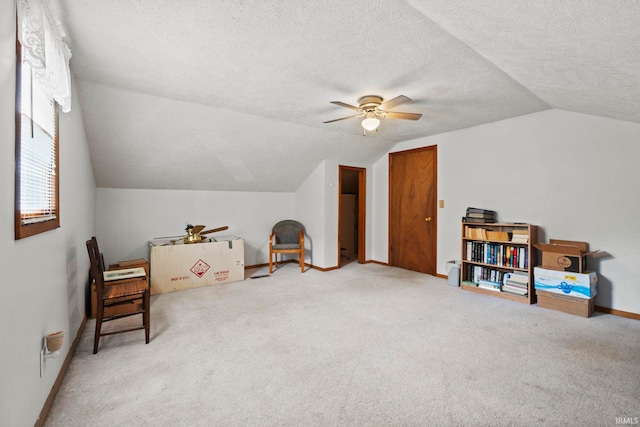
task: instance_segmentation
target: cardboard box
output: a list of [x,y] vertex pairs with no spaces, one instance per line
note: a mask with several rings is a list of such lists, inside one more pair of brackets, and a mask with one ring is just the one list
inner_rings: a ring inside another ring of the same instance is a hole
[[537,290],[536,289],[537,302],[538,306],[588,318],[594,313],[594,303],[595,297],[587,299],[583,298],[578,298],[567,296],[563,296],[558,294]]
[[[105,317],[114,315],[127,313],[133,311],[142,310],[142,301],[141,297],[136,299],[130,299],[130,302],[111,307],[105,307],[104,314]],[[97,298],[96,287],[95,283],[91,283],[91,319],[95,318],[97,314]],[[114,301],[126,301],[128,297],[124,297],[122,298],[114,299]]]
[[594,272],[577,273],[547,269],[539,267],[534,267],[534,285],[535,289],[558,294],[580,298],[588,299],[594,297],[597,293],[597,274]]
[[588,243],[584,242],[561,240],[550,239],[550,243],[538,243],[533,245],[542,252],[542,268],[580,273],[586,270],[586,256],[594,254],[599,251],[593,251],[589,252]]
[[227,237],[216,237],[215,241],[198,243],[185,244],[180,241],[173,244],[168,240],[154,240],[149,242],[150,250],[150,275],[151,294],[170,292],[217,284],[244,280],[244,240],[238,237],[231,236]]

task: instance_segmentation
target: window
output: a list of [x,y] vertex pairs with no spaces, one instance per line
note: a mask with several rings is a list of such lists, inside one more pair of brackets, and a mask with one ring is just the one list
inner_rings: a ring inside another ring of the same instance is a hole
[[15,225],[15,236],[16,240],[60,227],[59,202],[58,147],[58,105],[33,77],[33,71],[30,65],[23,61],[22,46],[17,42],[16,114],[16,152]]

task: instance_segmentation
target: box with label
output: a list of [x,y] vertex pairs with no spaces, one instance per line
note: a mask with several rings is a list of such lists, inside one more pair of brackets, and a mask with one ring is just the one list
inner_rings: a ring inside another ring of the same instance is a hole
[[563,240],[550,239],[550,243],[538,243],[533,245],[542,252],[542,268],[581,273],[586,270],[586,256],[594,254],[599,251],[589,251],[588,242],[583,242]]
[[558,294],[586,299],[594,297],[597,292],[597,274],[593,272],[577,273],[547,269],[539,267],[534,267],[534,285],[535,289]]
[[544,291],[536,290],[537,302],[538,306],[584,317],[589,317],[593,314],[595,305],[594,304],[595,297],[587,299],[561,295]]
[[149,242],[150,250],[150,278],[151,294],[170,292],[217,284],[244,280],[244,240],[238,237],[230,236],[228,237],[218,237],[207,242],[185,244],[181,241],[153,240]]

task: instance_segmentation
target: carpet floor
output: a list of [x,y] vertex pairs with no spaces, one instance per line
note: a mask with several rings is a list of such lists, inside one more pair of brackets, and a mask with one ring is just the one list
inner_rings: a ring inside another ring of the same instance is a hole
[[143,330],[101,338],[99,354],[92,355],[94,321],[88,321],[68,371],[46,421],[45,426],[437,426],[460,425],[487,426],[525,426],[540,425],[611,426],[640,415],[640,321],[599,313],[589,319],[461,290],[436,277],[382,265],[351,263],[339,270],[324,272],[309,270],[301,274],[296,264],[285,264],[271,276],[153,296],[151,310],[151,342],[145,346]]

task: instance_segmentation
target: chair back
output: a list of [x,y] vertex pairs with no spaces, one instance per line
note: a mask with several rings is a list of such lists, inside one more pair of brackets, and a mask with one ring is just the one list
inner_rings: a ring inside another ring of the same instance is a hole
[[104,264],[102,256],[99,250],[96,238],[92,237],[91,239],[86,241],[86,244],[89,256],[91,268],[91,277],[94,279],[96,287],[96,296],[98,300],[101,300],[103,296],[104,284],[104,278],[103,274],[104,270]]
[[274,225],[272,231],[276,234],[277,242],[281,244],[297,244],[299,241],[299,235],[300,231],[304,231],[304,226],[300,222],[293,220],[283,220]]

